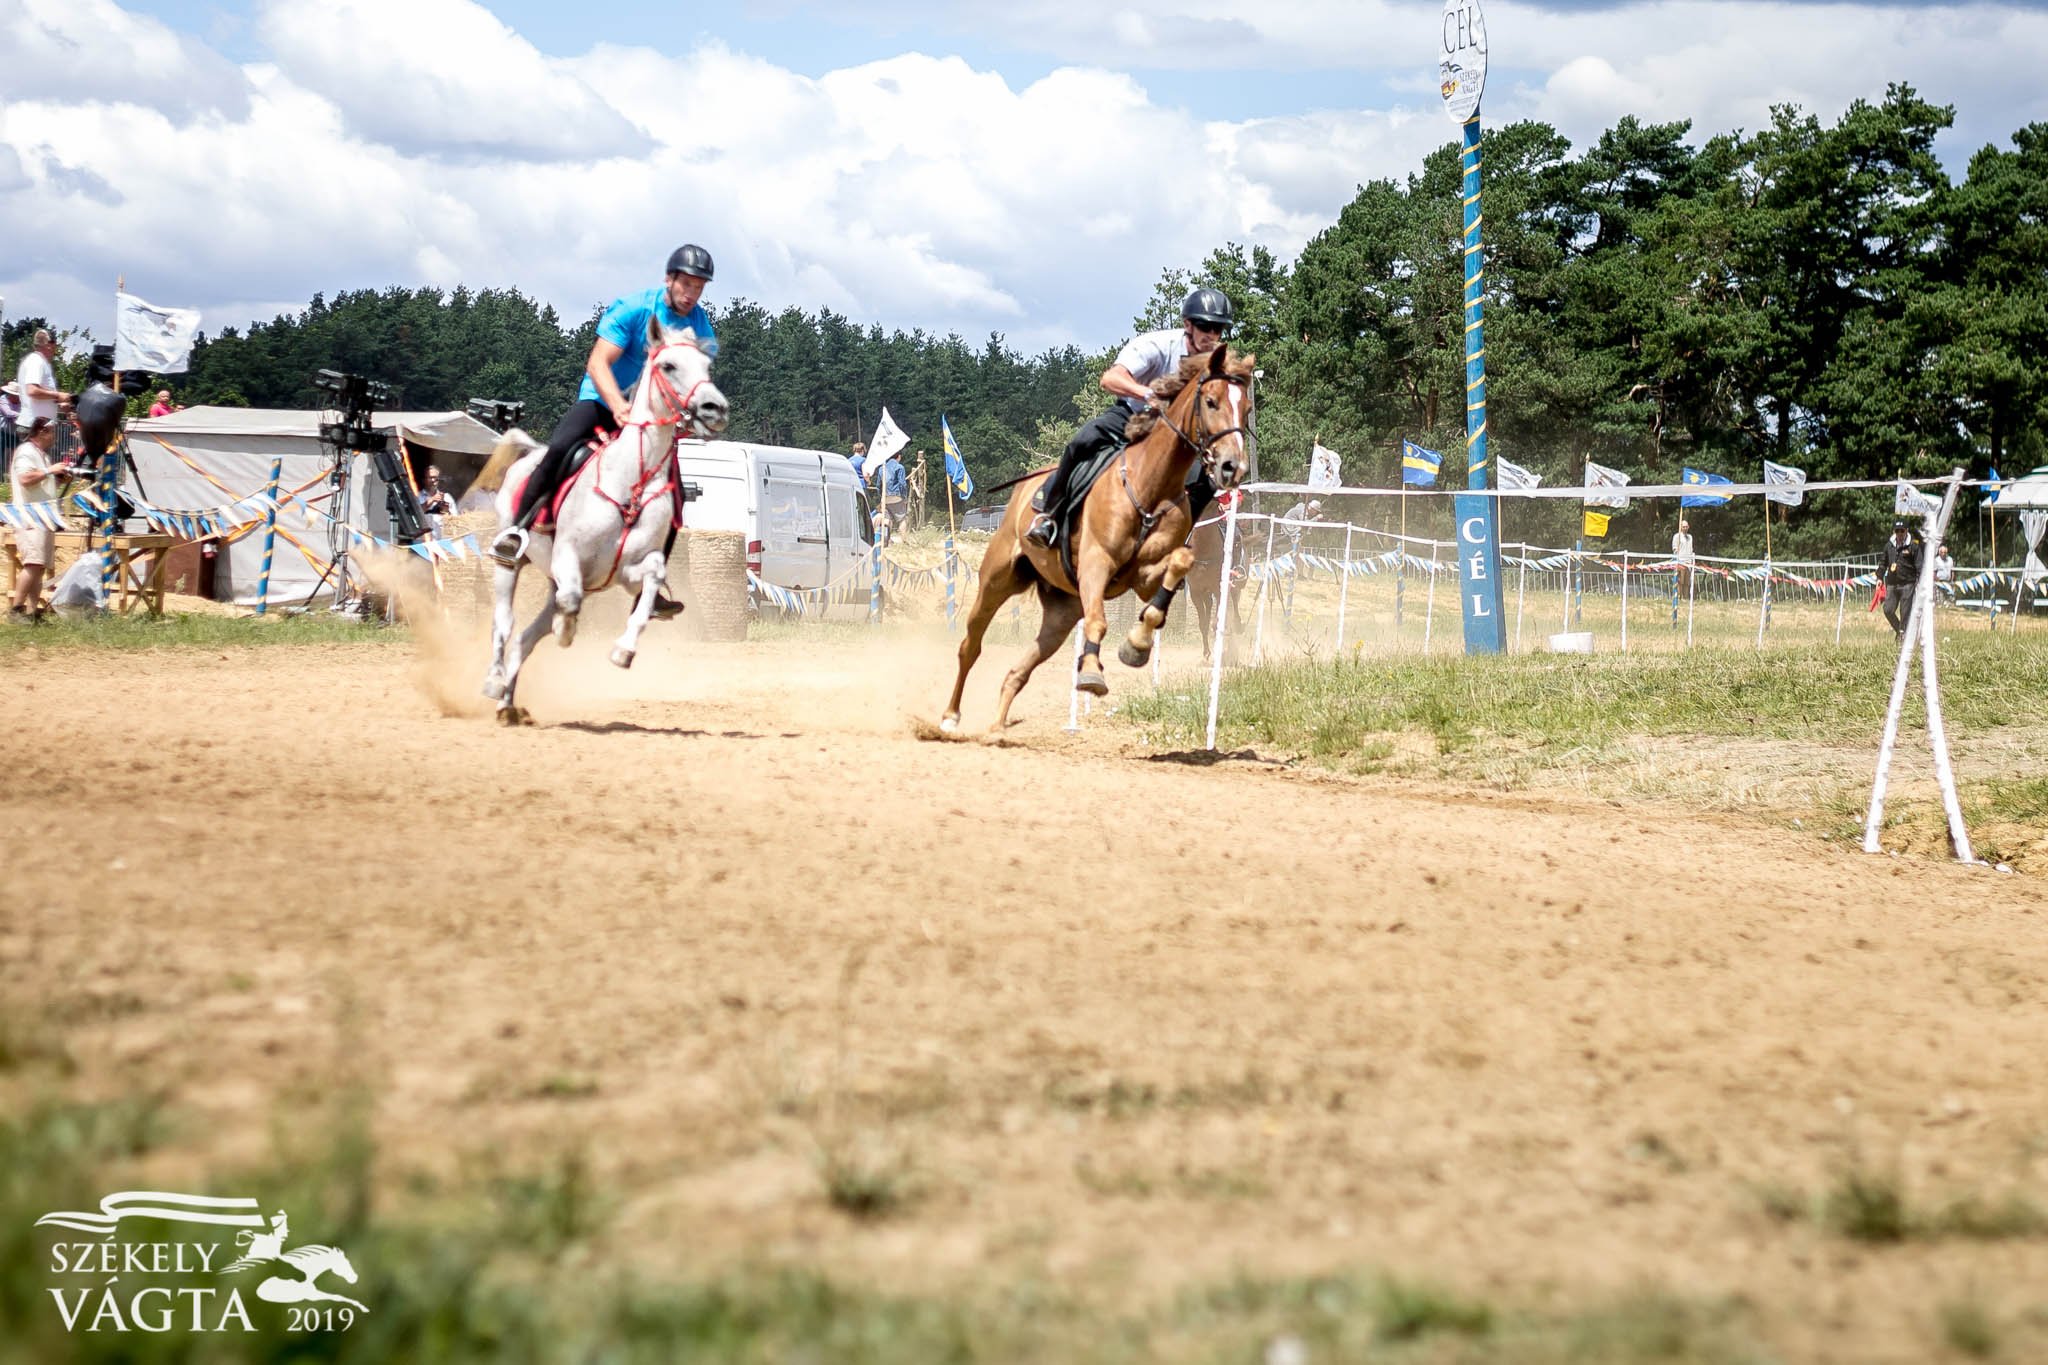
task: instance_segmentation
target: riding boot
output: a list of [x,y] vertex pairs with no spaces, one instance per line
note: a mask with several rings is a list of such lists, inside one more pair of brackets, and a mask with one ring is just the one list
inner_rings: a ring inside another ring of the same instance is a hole
[[1070,443],[1063,453],[1055,472],[1036,490],[1031,499],[1031,507],[1037,514],[1025,533],[1025,540],[1041,548],[1052,548],[1058,531],[1056,510],[1062,505],[1065,487],[1072,469],[1087,453]]

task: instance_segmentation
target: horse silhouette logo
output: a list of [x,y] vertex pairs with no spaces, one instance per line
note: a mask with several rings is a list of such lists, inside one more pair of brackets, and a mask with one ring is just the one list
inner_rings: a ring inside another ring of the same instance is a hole
[[289,1231],[287,1215],[281,1210],[272,1217],[269,1231],[243,1230],[236,1235],[237,1245],[244,1249],[240,1258],[221,1268],[224,1274],[273,1263],[282,1264],[297,1272],[296,1276],[272,1275],[259,1282],[255,1292],[259,1299],[275,1303],[295,1303],[319,1300],[343,1303],[367,1314],[367,1306],[351,1298],[324,1290],[317,1282],[322,1275],[332,1272],[351,1285],[359,1278],[345,1253],[335,1246],[308,1245],[286,1250]]

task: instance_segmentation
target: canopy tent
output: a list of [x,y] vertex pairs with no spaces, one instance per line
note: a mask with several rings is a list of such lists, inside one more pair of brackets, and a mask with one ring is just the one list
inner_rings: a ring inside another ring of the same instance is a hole
[[[165,417],[129,423],[132,493],[157,508],[188,513],[216,509],[267,489],[273,460],[281,461],[280,496],[296,494],[316,510],[312,517],[290,506],[279,514],[270,588],[272,602],[307,598],[327,572],[340,536],[328,519],[334,515],[334,453],[319,441],[320,411],[196,407]],[[395,428],[416,480],[428,463],[439,465],[451,493],[459,497],[487,460],[498,434],[465,414],[453,412],[376,413],[375,425]],[[214,568],[215,597],[250,607],[257,602],[263,538],[261,523],[244,528],[226,541]],[[352,459],[346,522],[360,532],[385,540],[391,536],[385,486],[366,455]],[[330,578],[320,594],[330,596],[335,586]]]
[[2041,508],[2048,508],[2048,466],[2043,466],[2024,476],[2007,481],[1999,492],[1995,505],[1999,511]]

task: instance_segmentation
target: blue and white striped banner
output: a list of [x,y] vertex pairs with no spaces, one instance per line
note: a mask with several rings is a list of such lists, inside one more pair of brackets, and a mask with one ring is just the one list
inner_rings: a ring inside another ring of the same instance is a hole
[[60,505],[55,500],[18,504],[0,504],[0,521],[16,529],[44,529],[59,531],[66,529]]

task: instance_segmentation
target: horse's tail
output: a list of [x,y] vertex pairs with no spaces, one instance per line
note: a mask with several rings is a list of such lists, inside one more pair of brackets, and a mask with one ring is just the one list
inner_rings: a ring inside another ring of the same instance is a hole
[[502,486],[507,473],[518,460],[542,447],[524,432],[515,428],[507,432],[494,447],[490,459],[472,482],[471,488],[487,492],[497,492]]

